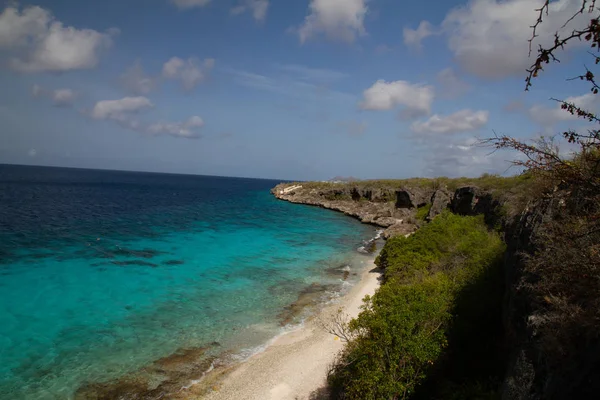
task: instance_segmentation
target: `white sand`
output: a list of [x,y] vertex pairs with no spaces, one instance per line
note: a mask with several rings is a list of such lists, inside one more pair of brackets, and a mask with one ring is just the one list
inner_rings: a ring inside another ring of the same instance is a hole
[[341,306],[350,317],[358,316],[363,297],[373,294],[379,286],[380,273],[368,272],[376,267],[371,260],[366,265],[360,281],[337,303],[324,309],[317,318],[307,321],[304,327],[280,337],[262,353],[255,355],[226,375],[223,381],[215,385],[210,393],[202,398],[212,400],[224,399],[228,400],[241,399],[271,400],[298,399],[302,400],[316,397],[316,392],[325,386],[328,368],[344,345],[341,340],[323,329],[319,319],[325,320]]

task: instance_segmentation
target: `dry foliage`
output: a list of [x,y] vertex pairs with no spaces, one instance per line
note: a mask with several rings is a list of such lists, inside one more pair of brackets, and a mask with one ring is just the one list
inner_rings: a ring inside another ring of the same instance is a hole
[[361,332],[349,328],[349,323],[352,318],[340,307],[334,312],[327,315],[321,314],[317,319],[317,325],[324,331],[337,337],[339,337],[342,342],[349,342],[355,339]]
[[[519,289],[528,292],[530,312],[527,322],[532,342],[537,354],[534,358],[536,365],[536,379],[540,385],[540,398],[586,398],[599,389],[596,377],[600,369],[600,213],[600,129],[593,128],[583,132],[568,130],[560,135],[569,143],[576,146],[577,150],[569,156],[562,155],[552,139],[543,138],[530,144],[506,135],[499,135],[481,142],[497,149],[517,150],[523,156],[513,162],[532,175],[539,191],[530,199],[529,213],[537,219],[532,237],[535,253],[525,256],[523,275]],[[578,15],[590,15],[589,22],[581,27],[575,27],[565,34],[556,33],[553,44],[548,47],[539,47],[535,61],[527,71],[526,90],[532,88],[532,82],[543,70],[545,65],[559,61],[556,53],[574,40],[588,41],[595,64],[600,63],[600,24],[595,0],[580,0],[581,8],[563,24],[563,28],[570,26]],[[559,102],[563,110],[589,123],[598,124],[600,120],[596,114],[568,102],[552,99]],[[597,95],[599,87],[591,70],[585,67],[585,73],[574,78],[590,83],[590,92]],[[539,11],[530,43],[537,37],[537,29],[548,14],[550,1],[546,0]]]

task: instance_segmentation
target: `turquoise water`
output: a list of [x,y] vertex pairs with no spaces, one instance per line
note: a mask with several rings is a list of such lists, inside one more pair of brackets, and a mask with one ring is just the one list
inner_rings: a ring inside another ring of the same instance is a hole
[[282,309],[298,299],[299,294],[313,283],[329,283],[328,291],[341,290],[341,278],[331,271],[353,261],[361,241],[374,235],[374,229],[342,215],[324,210],[275,200],[267,191],[278,182],[208,177],[0,166],[0,322],[0,399],[69,399],[84,384],[109,381],[135,371],[182,348],[194,348],[217,342],[216,353],[243,356],[282,330]]

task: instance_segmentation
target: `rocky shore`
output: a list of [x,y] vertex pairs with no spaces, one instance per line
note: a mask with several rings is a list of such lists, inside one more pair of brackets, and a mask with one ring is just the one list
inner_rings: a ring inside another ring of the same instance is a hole
[[294,203],[317,206],[337,211],[356,218],[362,222],[379,226],[385,228],[383,236],[386,240],[392,236],[409,234],[417,230],[420,224],[433,218],[447,208],[464,215],[477,214],[482,213],[491,206],[492,198],[489,193],[474,186],[462,186],[451,192],[446,186],[437,187],[432,183],[429,187],[411,186],[384,186],[376,184],[370,185],[364,182],[358,183],[340,183],[309,182],[305,183],[281,183],[270,191],[276,198]]

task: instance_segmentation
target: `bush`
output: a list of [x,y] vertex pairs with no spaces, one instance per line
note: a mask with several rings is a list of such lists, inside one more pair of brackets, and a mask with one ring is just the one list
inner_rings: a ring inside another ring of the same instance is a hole
[[377,265],[385,269],[384,283],[374,296],[365,298],[364,309],[358,318],[350,322],[350,329],[358,335],[344,350],[330,371],[329,383],[336,399],[388,399],[407,398],[413,395],[421,382],[434,376],[436,372],[452,359],[452,341],[462,344],[458,332],[471,325],[457,317],[459,311],[475,320],[488,311],[481,306],[487,302],[482,299],[474,304],[475,308],[465,307],[464,296],[470,293],[482,293],[476,290],[482,282],[501,288],[493,294],[502,293],[502,279],[487,279],[488,273],[497,263],[504,250],[504,245],[496,233],[488,232],[482,217],[462,217],[446,212],[408,238],[394,237],[387,242],[376,261]]
[[431,202],[427,204],[418,208],[416,214],[416,219],[420,221],[425,221],[426,218],[429,213],[430,210],[432,206]]

